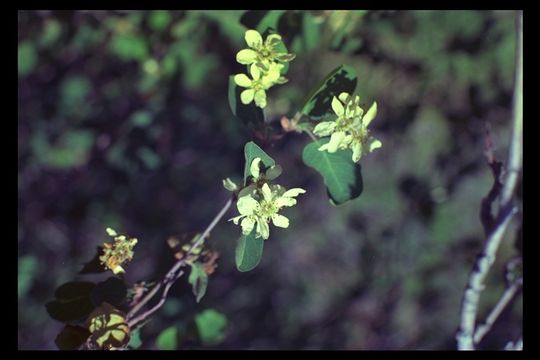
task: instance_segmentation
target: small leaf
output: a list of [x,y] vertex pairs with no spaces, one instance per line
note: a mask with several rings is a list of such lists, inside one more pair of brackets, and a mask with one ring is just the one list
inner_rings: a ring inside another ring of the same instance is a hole
[[91,293],[91,299],[95,306],[99,306],[101,303],[106,302],[118,308],[124,301],[126,297],[127,293],[127,287],[123,281],[115,277],[110,277],[104,281],[97,284],[93,289]]
[[208,276],[204,269],[204,267],[200,262],[195,262],[191,267],[191,272],[188,281],[192,286],[193,293],[196,297],[196,301],[199,302],[205,294],[207,289],[208,280]]
[[176,350],[178,345],[178,329],[174,326],[170,326],[172,327],[167,328],[161,332],[158,336],[156,340],[156,347],[160,350]]
[[125,318],[125,314],[107,303],[103,303],[93,311],[89,316],[87,322],[87,326],[91,334],[90,340],[93,345],[103,350],[109,350],[112,348],[116,348],[123,347],[129,343],[130,337],[130,330]]
[[340,205],[348,201],[360,196],[363,190],[363,184],[360,165],[353,162],[351,158],[351,150],[341,150],[334,153],[329,153],[326,151],[319,151],[318,148],[328,142],[329,138],[325,138],[316,142],[312,142],[305,147],[303,153],[303,160],[306,165],[311,167],[318,171],[324,179],[327,189],[328,194],[333,205]]
[[196,314],[195,320],[201,341],[205,344],[215,344],[220,342],[224,340],[225,336],[225,330],[227,323],[227,318],[222,314],[213,309],[208,309],[197,315]]
[[228,95],[229,105],[233,114],[247,126],[253,129],[261,127],[264,123],[264,114],[261,108],[257,107],[253,101],[247,105],[243,104],[241,100],[241,94],[244,89],[236,85],[234,81],[234,76],[230,76],[229,79]]
[[69,282],[58,287],[55,293],[56,299],[46,304],[46,308],[49,314],[53,319],[64,322],[72,321],[76,321],[86,317],[95,308],[90,298],[91,292],[95,286],[95,284],[90,282]]
[[262,257],[264,241],[262,237],[256,238],[256,229],[254,228],[250,234],[241,236],[238,243],[235,256],[237,268],[241,272],[246,272],[251,270],[255,268],[259,263]]
[[66,325],[56,337],[55,339],[55,343],[60,350],[76,350],[87,340],[91,333],[86,328],[79,326],[70,325]]
[[131,332],[131,337],[129,342],[127,346],[130,349],[138,349],[142,345],[142,341],[140,335],[141,330],[142,329],[138,328],[137,329]]
[[331,102],[334,96],[338,96],[341,92],[353,93],[356,87],[357,81],[357,76],[355,70],[351,67],[347,65],[341,65],[330,73],[322,82],[319,86],[314,89],[307,98],[302,110],[302,113],[309,116],[313,120],[318,120],[328,114],[332,113]]
[[253,160],[258,157],[261,158],[263,164],[265,169],[269,168],[275,165],[275,161],[267,154],[257,145],[253,141],[246,143],[244,150],[245,158],[244,185],[247,185],[247,178],[251,175],[250,171],[250,167]]
[[79,272],[79,274],[83,274],[98,273],[106,272],[107,270],[103,264],[101,262],[99,258],[103,253],[103,248],[100,246],[98,246],[97,249],[95,256],[88,262],[87,262]]

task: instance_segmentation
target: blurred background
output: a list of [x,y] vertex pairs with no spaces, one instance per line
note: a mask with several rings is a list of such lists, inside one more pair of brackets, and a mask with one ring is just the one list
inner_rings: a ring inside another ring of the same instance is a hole
[[[128,282],[159,278],[175,260],[166,245],[167,237],[204,229],[230,196],[222,186],[222,178],[240,179],[243,172],[243,145],[254,139],[285,169],[278,183],[308,189],[297,206],[283,211],[292,220],[289,229],[272,228],[260,266],[248,273],[237,272],[233,256],[240,228],[223,220],[214,231],[209,242],[221,254],[216,272],[210,276],[207,295],[197,304],[184,277],[173,288],[166,304],[141,331],[142,349],[161,348],[157,339],[163,329],[176,328],[179,348],[254,349],[454,349],[461,299],[475,257],[483,247],[483,231],[479,218],[480,203],[494,182],[484,156],[484,123],[491,125],[496,157],[505,161],[509,142],[515,46],[515,11],[274,11],[284,41],[297,58],[289,65],[288,84],[270,89],[267,119],[277,130],[281,116],[294,116],[309,91],[337,66],[347,63],[358,72],[357,93],[366,107],[376,100],[380,111],[370,127],[384,147],[362,159],[364,190],[361,197],[337,208],[330,205],[321,176],[301,162],[302,148],[311,140],[305,135],[290,133],[263,144],[230,111],[227,98],[228,76],[245,70],[235,59],[235,53],[244,47],[245,26],[239,21],[245,11],[19,11],[18,16],[18,335],[19,349],[57,349],[54,340],[63,325],[48,316],[44,304],[53,298],[56,286],[73,279],[102,280],[105,275],[76,276],[82,265],[93,257],[96,247],[107,240],[106,226],[138,238],[134,261],[126,266]],[[506,235],[482,296],[479,318],[483,319],[504,291],[503,268],[507,261],[518,254],[514,244],[521,219],[517,218]],[[496,350],[522,334],[522,301],[520,295],[501,317],[479,347]],[[223,340],[204,346],[189,334],[195,315],[212,308],[227,317]]]

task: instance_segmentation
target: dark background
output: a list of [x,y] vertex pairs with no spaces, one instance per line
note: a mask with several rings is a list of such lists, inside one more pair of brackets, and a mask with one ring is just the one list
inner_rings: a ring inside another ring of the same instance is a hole
[[[478,216],[481,201],[493,183],[484,155],[484,122],[490,123],[497,158],[505,160],[509,141],[515,45],[515,11],[287,11],[280,30],[289,49],[298,55],[289,67],[288,84],[270,89],[266,118],[278,127],[281,115],[293,116],[310,90],[329,72],[343,63],[354,67],[358,74],[357,92],[366,108],[376,99],[379,111],[371,126],[374,136],[382,140],[384,147],[362,158],[364,191],[361,197],[337,208],[329,204],[321,177],[301,161],[302,148],[310,141],[307,136],[289,133],[263,148],[285,169],[278,183],[308,189],[295,207],[283,211],[292,221],[288,229],[272,228],[260,266],[248,273],[238,273],[234,263],[234,251],[240,228],[222,220],[212,234],[210,242],[221,254],[217,271],[210,278],[207,295],[197,305],[185,277],[174,286],[166,306],[142,330],[143,348],[156,348],[155,339],[164,328],[176,326],[182,348],[203,346],[187,335],[195,314],[212,307],[228,318],[225,340],[211,348],[236,349],[454,349],[462,294],[474,260],[483,245],[483,230]],[[19,349],[55,349],[54,338],[63,325],[49,317],[44,307],[58,285],[75,278],[82,265],[93,256],[96,246],[107,240],[106,226],[139,238],[133,262],[126,266],[128,281],[156,279],[174,262],[165,242],[169,236],[204,229],[229,197],[220,180],[228,176],[239,180],[243,172],[243,145],[256,137],[230,113],[227,98],[228,76],[245,70],[235,59],[236,52],[245,47],[240,11],[86,11],[82,12],[22,11],[18,13],[18,252]],[[511,225],[482,295],[480,319],[484,318],[504,290],[502,267],[515,254],[514,243],[520,219]],[[480,347],[499,349],[522,333],[522,297],[504,313]],[[85,278],[102,281],[103,274]]]

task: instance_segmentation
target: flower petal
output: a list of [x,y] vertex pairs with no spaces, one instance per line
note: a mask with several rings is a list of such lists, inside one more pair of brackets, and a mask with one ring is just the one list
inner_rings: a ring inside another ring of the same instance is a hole
[[332,108],[336,115],[341,116],[344,114],[344,108],[342,104],[338,99],[338,98],[334,96],[331,104]]
[[346,133],[342,131],[340,131],[332,134],[329,142],[328,143],[328,152],[331,153],[335,153],[338,149],[346,135]]
[[255,91],[252,89],[247,89],[243,91],[242,92],[240,96],[241,98],[241,102],[246,105],[252,102],[254,97]]
[[324,151],[328,150],[329,144],[327,143],[325,144],[324,144],[318,148],[318,151]]
[[260,90],[256,92],[255,91],[254,97],[256,105],[261,108],[265,108],[267,104],[266,94],[264,90]]
[[282,228],[286,228],[289,226],[289,222],[288,218],[282,215],[278,214],[273,214],[271,218],[274,226],[280,227]]
[[293,188],[288,190],[281,196],[283,197],[287,197],[292,198],[297,196],[306,192],[306,190],[301,188]]
[[352,161],[356,163],[357,162],[359,161],[362,155],[362,146],[361,142],[357,141],[358,142],[353,143],[352,149],[353,153],[352,156]]
[[316,125],[313,131],[314,134],[320,137],[329,136],[334,130],[337,124],[333,121],[329,121],[325,122],[322,122]]
[[339,94],[338,99],[342,102],[346,104],[349,100],[351,96],[351,95],[345,92],[343,92]]
[[365,127],[367,127],[370,123],[375,117],[377,113],[377,104],[375,101],[364,116],[362,120]]
[[262,44],[262,37],[260,33],[258,31],[250,29],[246,31],[245,36],[245,40],[248,45],[252,48],[259,48]]
[[369,147],[369,151],[371,152],[376,149],[382,147],[382,143],[381,141],[374,138],[370,138]]
[[250,172],[252,176],[256,179],[259,178],[260,174],[260,168],[261,158],[257,157],[252,161],[252,162],[250,166]]
[[248,196],[242,197],[238,199],[237,204],[237,208],[240,214],[243,215],[253,215],[255,211],[259,208],[259,204],[254,198],[249,195]]
[[267,222],[262,219],[259,218],[257,222],[257,234],[260,236],[265,240],[269,238],[269,226]]
[[232,221],[235,225],[238,225],[238,221],[242,218],[245,216],[244,215],[240,215],[235,217],[234,217],[228,220],[228,221]]
[[257,52],[251,49],[244,49],[240,51],[239,51],[236,56],[236,61],[241,64],[247,65],[251,64],[255,62],[257,58]]
[[295,199],[291,197],[281,197],[275,200],[275,204],[278,208],[285,207],[289,207],[293,206],[297,203],[296,199]]
[[296,56],[295,54],[289,53],[280,53],[275,56],[275,59],[281,62],[289,62],[293,60]]
[[272,197],[272,192],[270,188],[266,182],[262,187],[261,189],[263,196],[266,201],[271,201]]
[[282,39],[280,35],[278,34],[269,34],[265,41],[265,45],[268,47],[273,47],[278,44],[281,40]]
[[245,74],[237,74],[234,76],[234,80],[237,85],[243,87],[247,88],[251,86],[252,82],[252,80]]
[[249,235],[253,229],[255,225],[255,219],[252,217],[246,217],[242,220],[241,224],[242,230],[243,235]]
[[258,64],[252,64],[250,67],[250,73],[255,81],[260,79],[261,73],[259,66],[256,65]]

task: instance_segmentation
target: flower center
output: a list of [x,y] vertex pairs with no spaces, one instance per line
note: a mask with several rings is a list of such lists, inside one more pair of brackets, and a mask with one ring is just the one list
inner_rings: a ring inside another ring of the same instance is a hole
[[263,217],[267,218],[272,216],[273,214],[277,213],[277,209],[273,201],[264,201],[264,199],[261,203],[260,211],[260,215]]

